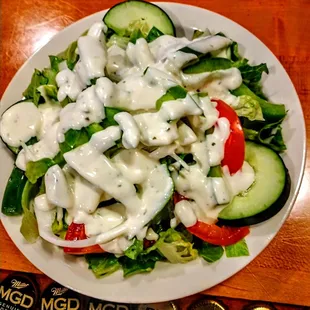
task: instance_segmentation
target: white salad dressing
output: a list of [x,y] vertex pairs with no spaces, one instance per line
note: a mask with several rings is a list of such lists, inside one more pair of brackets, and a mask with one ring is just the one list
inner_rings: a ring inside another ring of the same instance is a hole
[[212,71],[214,72],[208,72],[193,74],[186,74],[182,73],[181,76],[184,85],[195,90],[199,89],[202,91],[207,93],[210,98],[220,99],[232,106],[236,106],[239,102],[238,98],[230,93],[230,90],[234,90],[241,86],[242,82],[242,77],[239,69],[235,68],[229,68],[231,69]]
[[224,166],[223,169],[225,179],[228,184],[232,196],[235,196],[245,191],[252,185],[255,180],[255,173],[252,167],[245,161],[243,164],[242,168],[233,175],[230,175],[229,170],[227,166]]
[[54,158],[58,154],[59,150],[59,145],[57,139],[57,135],[59,123],[55,123],[46,133],[41,139],[40,141],[32,145],[28,146],[24,145],[22,150],[18,154],[16,161],[16,166],[20,169],[26,171],[26,166],[29,161],[37,161],[44,158]]
[[181,125],[178,126],[178,141],[181,146],[184,146],[189,145],[197,141],[197,137],[193,130],[187,125],[186,124],[182,122]]
[[126,51],[127,56],[132,64],[140,69],[144,71],[145,69],[153,64],[154,64],[154,59],[152,54],[149,48],[148,44],[144,38],[139,38],[136,42],[135,44],[129,42]]
[[25,143],[33,137],[34,137],[38,134],[41,124],[41,116],[40,112],[36,106],[31,102],[22,102],[12,106],[2,115],[0,123],[0,134],[4,142],[13,147],[18,147]]
[[175,214],[180,220],[183,223],[185,227],[189,227],[195,225],[195,224],[197,221],[197,217],[193,210],[191,205],[192,203],[191,202],[186,200],[182,200],[175,205]]
[[148,177],[150,172],[158,166],[158,161],[155,160],[149,157],[147,153],[141,150],[122,150],[117,154],[113,157],[112,161],[120,171],[125,178],[134,184],[142,184]]
[[225,179],[221,177],[213,177],[211,179],[212,181],[212,185],[213,187],[216,200],[219,205],[229,203],[231,199],[231,195]]
[[208,147],[206,141],[201,141],[203,142],[198,142],[191,144],[191,153],[192,153],[195,160],[204,174],[205,175],[207,175],[210,169],[210,167],[209,160],[210,162],[209,156],[209,152]]
[[96,236],[100,234],[108,231],[118,226],[125,221],[125,208],[119,203],[113,205],[104,207],[102,208],[98,208],[93,214],[89,215],[85,214],[83,218],[83,222],[85,225],[85,231],[88,236]]
[[186,64],[191,61],[195,59],[197,59],[197,57],[195,54],[187,53],[180,51],[175,51],[177,52],[169,53],[166,60],[165,65],[166,70],[172,73],[177,74],[178,74],[181,68]]
[[157,241],[159,237],[159,236],[152,228],[148,228],[146,235],[146,239],[150,241]]
[[194,200],[197,205],[199,209],[199,215],[195,212],[199,220],[208,221],[208,210],[213,208],[217,203],[214,193],[211,179],[206,176],[197,164],[189,166],[189,170],[184,169],[180,170],[178,174],[173,172],[172,175],[175,186],[176,191],[182,195],[186,197]]
[[53,165],[55,166],[50,167],[46,173],[44,178],[45,182],[46,195],[48,202],[56,206],[66,209],[71,208],[73,204],[73,198],[70,191],[66,178],[62,169],[57,165]]
[[59,143],[64,142],[64,134],[70,129],[74,129],[78,130],[89,125],[93,123],[98,123],[105,118],[105,112],[103,103],[97,95],[98,91],[98,87],[92,86],[83,91],[78,97],[76,103],[71,103],[64,107],[60,113],[60,123],[58,137]]
[[83,223],[84,218],[85,214],[90,214],[94,212],[97,208],[99,204],[102,193],[102,190],[92,184],[82,177],[76,173],[74,180],[74,186],[73,190],[74,196],[74,207],[72,211],[69,211],[69,214],[73,217],[76,223]]
[[233,42],[228,38],[216,35],[214,36],[201,37],[191,41],[184,37],[180,38],[174,37],[167,35],[163,35],[155,40],[149,44],[151,51],[157,61],[167,58],[169,54],[173,53],[185,47],[186,47],[200,53],[206,53],[220,49],[229,45]]
[[62,108],[59,103],[55,103],[47,102],[43,104],[40,104],[38,107],[39,112],[40,110],[42,122],[38,136],[39,139],[42,139],[47,133],[50,129],[55,123],[59,122],[59,115]]
[[105,74],[104,70],[107,63],[107,54],[105,44],[105,40],[103,32],[104,24],[102,23],[97,23],[93,25],[86,36],[81,36],[78,40],[78,51],[80,58],[75,67],[75,70],[78,74],[83,83],[89,85],[91,79],[98,78],[104,76]]
[[132,245],[134,241],[132,240],[128,240],[127,238],[123,237],[118,237],[107,243],[101,244],[100,245],[100,246],[104,251],[118,255],[123,255],[124,251],[125,251]]
[[208,152],[209,158],[209,162],[210,166],[215,166],[220,164],[224,157],[224,145],[230,134],[230,126],[229,122],[226,118],[222,117],[218,119],[217,123],[214,128],[214,132],[213,133],[206,136],[206,141]]
[[78,75],[74,72],[67,68],[65,68],[56,75],[56,82],[59,88],[57,95],[58,102],[62,102],[68,96],[71,100],[75,101],[80,93],[85,88],[86,84],[81,81]]
[[202,112],[190,95],[188,95],[183,99],[178,99],[164,102],[161,107],[159,111],[154,113],[143,113],[135,115],[134,118],[139,128],[141,136],[140,138],[143,143],[147,145],[168,145],[178,138],[178,132],[176,123],[172,121],[188,115],[200,115]]
[[125,148],[129,149],[130,148],[135,148],[138,146],[139,142],[139,130],[137,125],[132,115],[126,112],[119,112],[121,113],[117,113],[114,117],[114,120],[118,123],[122,131],[123,131],[122,142]]
[[49,204],[45,193],[41,195],[36,197],[34,201],[34,209],[36,216],[38,224],[39,232],[43,231],[44,230],[50,230],[51,232],[51,227],[54,220],[55,220],[56,214],[56,209],[54,205],[50,204]]
[[160,145],[168,145],[178,138],[178,133],[176,123],[172,122],[168,123],[162,116],[159,112],[154,113],[143,113],[135,115],[134,114],[134,118],[139,128],[140,132],[140,139],[144,144],[157,146]]
[[115,107],[123,108],[129,111],[156,109],[156,102],[161,96],[165,94],[168,89],[172,87],[177,85],[176,81],[168,74],[162,71],[155,68],[149,67],[145,73],[142,72],[133,74],[126,77],[116,85],[116,94],[113,96],[115,97],[113,101],[111,101],[110,106]]

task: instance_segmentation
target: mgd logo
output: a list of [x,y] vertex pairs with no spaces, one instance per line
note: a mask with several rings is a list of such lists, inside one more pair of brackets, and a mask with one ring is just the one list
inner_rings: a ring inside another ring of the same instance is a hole
[[0,290],[0,298],[4,300],[8,301],[15,305],[21,305],[19,306],[26,308],[24,309],[28,309],[32,307],[34,303],[34,300],[32,296],[25,294],[17,290],[12,290],[12,288],[7,288],[9,289],[5,290],[5,286],[1,285]]

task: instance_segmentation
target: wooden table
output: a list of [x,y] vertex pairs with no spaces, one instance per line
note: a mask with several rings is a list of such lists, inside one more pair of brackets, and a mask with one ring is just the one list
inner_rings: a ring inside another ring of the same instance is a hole
[[[309,191],[310,173],[310,166],[308,161],[301,190],[298,199],[290,216],[277,236],[263,253],[242,271],[223,283],[207,291],[208,294],[238,298],[253,299],[310,306],[310,195]],[[309,21],[310,11],[310,0],[216,0],[205,0],[189,1],[177,0],[186,3],[197,5],[219,13],[235,21],[248,29],[264,42],[281,61],[294,83],[303,106],[308,132],[310,131],[310,25]],[[78,19],[111,6],[117,2],[116,0],[31,0],[6,0],[2,1],[0,62],[1,66],[0,95],[2,95],[9,82],[19,68],[35,51],[46,43],[53,35]],[[36,273],[41,273],[31,263],[26,260],[13,244],[0,224],[0,236],[1,242],[0,253],[1,269],[25,271]]]

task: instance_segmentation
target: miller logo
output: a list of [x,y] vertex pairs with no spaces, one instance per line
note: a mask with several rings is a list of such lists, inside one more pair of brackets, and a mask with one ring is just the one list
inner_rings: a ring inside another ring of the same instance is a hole
[[51,291],[53,294],[53,296],[59,296],[63,294],[68,291],[68,288],[62,287],[60,287],[58,288],[55,287],[51,289]]
[[14,288],[21,289],[26,287],[30,285],[28,283],[24,283],[15,279],[14,279],[10,282],[12,283],[11,287]]
[[38,287],[36,281],[32,277],[28,275],[24,275],[20,273],[15,273],[11,275],[4,279],[0,286],[0,297],[1,309],[21,309],[19,310],[28,309],[37,309],[38,291]]

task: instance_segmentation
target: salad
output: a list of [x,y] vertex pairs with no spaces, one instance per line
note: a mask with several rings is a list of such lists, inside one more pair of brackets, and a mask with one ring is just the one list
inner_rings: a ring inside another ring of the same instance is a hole
[[4,111],[0,121],[0,137],[15,157],[15,164],[6,187],[2,203],[2,213],[7,216],[23,215],[20,231],[29,244],[40,238],[59,247],[68,255],[84,255],[90,268],[97,277],[106,276],[122,268],[125,277],[153,270],[157,262],[186,263],[201,257],[210,264],[218,260],[225,254],[228,258],[250,254],[245,239],[250,232],[249,226],[266,220],[273,216],[284,206],[290,191],[289,174],[279,154],[286,150],[281,125],[287,114],[285,106],[268,101],[261,87],[262,74],[268,74],[267,64],[253,65],[238,52],[238,44],[223,33],[212,33],[207,29],[194,31],[192,38],[177,37],[173,23],[167,14],[154,4],[138,1],[127,1],[112,7],[99,22],[95,23],[62,53],[49,56],[50,68],[36,69],[22,99]]

